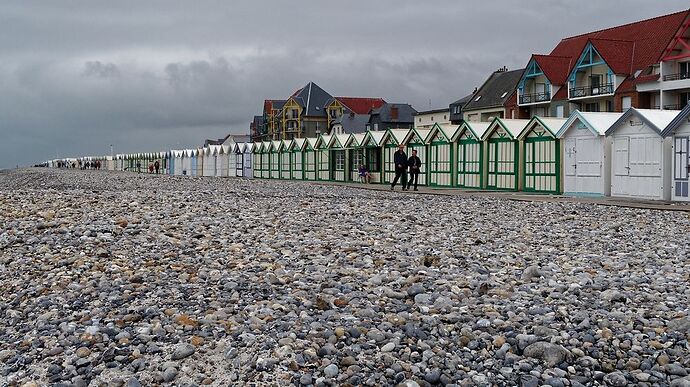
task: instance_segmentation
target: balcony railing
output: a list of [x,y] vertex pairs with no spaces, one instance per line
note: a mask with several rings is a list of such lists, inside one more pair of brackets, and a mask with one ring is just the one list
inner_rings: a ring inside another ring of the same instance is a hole
[[532,94],[526,94],[520,95],[520,102],[521,104],[525,104],[550,101],[549,100],[551,99],[550,93],[536,93]]
[[670,105],[664,105],[664,110],[680,110],[684,107],[680,104],[674,104]]
[[676,73],[678,74],[674,74],[664,75],[663,78],[664,81],[673,81],[677,80],[690,79],[690,74],[688,73]]
[[600,95],[609,94],[613,93],[613,84],[609,83],[610,84],[603,84],[595,86],[588,86],[572,88],[570,90],[570,98],[587,97]]

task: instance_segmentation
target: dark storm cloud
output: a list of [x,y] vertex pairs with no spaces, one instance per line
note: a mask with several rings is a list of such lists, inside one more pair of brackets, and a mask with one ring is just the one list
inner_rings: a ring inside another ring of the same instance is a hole
[[32,163],[58,155],[107,154],[111,143],[119,153],[199,145],[206,138],[218,138],[230,132],[245,133],[252,116],[260,113],[264,98],[284,98],[311,79],[333,94],[346,96],[380,96],[390,101],[410,103],[419,109],[442,107],[470,92],[494,70],[505,65],[512,69],[524,66],[532,53],[548,53],[562,37],[685,9],[686,1],[647,2],[643,1],[574,3],[542,0],[466,2],[450,1],[381,1],[336,3],[305,1],[294,7],[278,0],[217,2],[120,1],[116,2],[18,2],[0,5],[0,168]]

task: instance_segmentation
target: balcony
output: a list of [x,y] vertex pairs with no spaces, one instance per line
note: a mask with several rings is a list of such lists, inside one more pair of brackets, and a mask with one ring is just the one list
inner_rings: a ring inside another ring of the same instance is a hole
[[664,81],[674,81],[679,80],[690,79],[690,74],[686,73],[676,73],[678,74],[674,74],[664,75],[663,78]]
[[533,103],[546,102],[550,101],[551,98],[550,93],[546,92],[548,93],[542,93],[526,94],[520,95],[519,102],[521,104],[529,104]]
[[576,87],[570,89],[570,98],[574,98],[591,97],[600,95],[613,94],[613,86],[612,82],[607,84],[604,84],[593,86]]

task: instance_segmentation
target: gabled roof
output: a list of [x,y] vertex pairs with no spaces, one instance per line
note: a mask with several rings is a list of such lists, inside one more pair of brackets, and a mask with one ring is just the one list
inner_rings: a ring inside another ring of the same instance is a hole
[[333,136],[329,135],[319,134],[317,137],[316,143],[316,147],[314,148],[326,148],[330,142]]
[[524,69],[509,71],[496,71],[486,80],[473,96],[473,97],[463,108],[464,111],[477,110],[498,107],[503,107],[505,103],[512,95],[516,89],[524,71]]
[[459,128],[455,133],[452,139],[453,141],[457,141],[458,136],[465,130],[470,131],[477,141],[481,140],[491,124],[491,122],[481,122],[467,121],[463,121]]
[[366,133],[353,133],[351,134],[350,134],[344,146],[349,148],[350,147],[359,147],[363,140],[366,135]]
[[288,148],[291,151],[295,149],[296,148],[300,150],[303,150],[306,140],[305,138],[296,138],[291,141],[291,142]]
[[355,97],[335,97],[335,99],[348,108],[352,112],[356,114],[368,114],[372,109],[376,109],[381,107],[386,101],[381,98]]
[[426,143],[430,143],[434,137],[435,139],[436,133],[440,132],[442,136],[446,139],[447,142],[452,142],[454,137],[460,126],[451,124],[445,124],[441,125],[435,122],[434,124],[427,134],[423,141]]
[[673,111],[650,109],[643,109],[629,108],[626,112],[625,111],[614,124],[606,130],[606,136],[613,134],[617,128],[624,124],[629,119],[634,116],[639,118],[646,124],[661,136],[663,131],[678,115],[678,111]]
[[568,73],[570,73],[589,42],[593,44],[602,57],[611,67],[612,71],[619,74],[633,74],[638,70],[644,69],[653,64],[658,63],[666,47],[680,27],[690,12],[687,10],[675,13],[604,29],[562,39],[556,47],[551,51],[550,55],[575,58]]
[[561,127],[556,134],[557,138],[562,138],[569,128],[577,121],[581,122],[583,124],[596,136],[604,136],[607,129],[613,125],[620,117],[623,113],[593,112],[580,112],[579,110],[575,110]]
[[662,132],[662,137],[666,137],[673,134],[673,132],[679,128],[682,124],[686,123],[690,114],[690,103],[684,107],[670,123],[666,126]]
[[403,141],[403,143],[407,144],[411,142],[415,137],[419,138],[419,142],[424,143],[427,137],[431,131],[431,129],[423,128],[413,128],[408,133]]
[[531,57],[537,64],[551,84],[556,85],[562,85],[566,83],[570,68],[572,67],[573,63],[576,59],[570,57],[551,55],[538,55],[536,54]]
[[521,140],[525,138],[532,129],[538,126],[543,128],[547,130],[552,137],[556,138],[556,134],[558,131],[567,120],[564,118],[550,118],[544,117],[534,116],[525,126],[517,138]]
[[306,137],[305,140],[304,148],[302,149],[313,148],[311,149],[316,149],[316,146],[319,139],[316,137]]
[[329,148],[345,148],[346,146],[347,141],[351,135],[347,134],[335,134],[337,135],[332,135],[331,138],[330,142],[328,145]]
[[383,138],[386,133],[387,132],[381,131],[367,131],[363,139],[360,143],[360,147],[362,145],[369,145],[371,142],[371,145],[376,146],[381,146]]
[[505,130],[512,140],[516,140],[526,125],[528,124],[529,120],[523,119],[502,119],[497,117],[492,121],[482,137],[482,141],[488,139],[499,127]]
[[382,142],[384,143],[391,139],[397,144],[405,144],[405,140],[412,129],[388,129],[382,138]]
[[232,151],[235,153],[243,153],[244,151],[245,143],[235,143],[233,146]]
[[304,109],[302,113],[306,116],[315,117],[327,116],[323,106],[333,97],[313,82],[309,82],[309,83],[293,95],[291,98],[297,102]]

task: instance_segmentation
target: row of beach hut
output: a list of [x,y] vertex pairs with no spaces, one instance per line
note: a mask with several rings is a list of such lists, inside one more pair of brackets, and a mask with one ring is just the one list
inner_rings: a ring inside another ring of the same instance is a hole
[[229,177],[293,180],[359,182],[359,169],[362,165],[370,172],[372,183],[388,184],[395,178],[393,156],[400,143],[406,147],[408,155],[415,149],[422,162],[418,184],[434,187],[486,190],[497,190],[580,196],[615,196],[644,199],[690,201],[688,183],[689,167],[690,105],[679,111],[648,110],[631,108],[623,113],[575,112],[567,119],[535,117],[529,120],[495,118],[490,122],[465,122],[460,125],[435,125],[429,129],[393,129],[353,134],[320,135],[313,138],[247,143],[233,143],[155,153],[117,154],[107,169],[146,172],[149,165],[158,159],[162,172],[172,175]]

